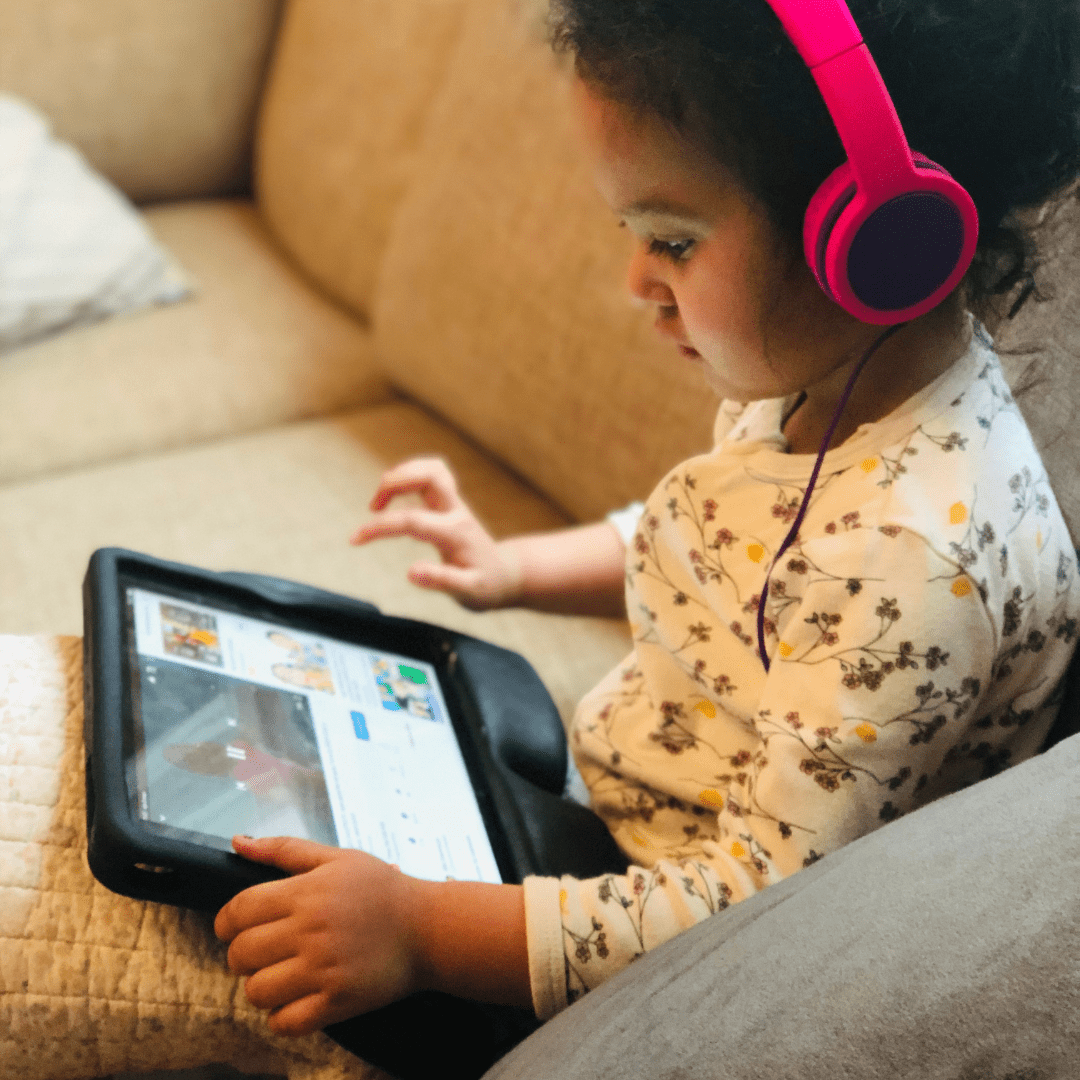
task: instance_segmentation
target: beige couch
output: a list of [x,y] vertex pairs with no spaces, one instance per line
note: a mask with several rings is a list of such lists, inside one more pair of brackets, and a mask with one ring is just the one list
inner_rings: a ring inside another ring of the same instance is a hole
[[[388,611],[447,623],[521,651],[537,666],[564,711],[627,647],[618,623],[511,612],[476,616],[404,582],[404,571],[420,547],[404,540],[353,550],[347,544],[384,466],[410,455],[437,452],[452,461],[480,514],[499,535],[591,519],[646,493],[670,465],[707,445],[714,399],[650,329],[651,313],[630,306],[622,283],[627,240],[592,189],[568,128],[563,79],[543,42],[539,0],[295,0],[282,9],[272,0],[95,0],[20,0],[0,7],[0,92],[22,93],[53,118],[57,129],[144,208],[148,224],[198,281],[197,299],[64,334],[0,358],[0,633],[80,632],[80,578],[92,549],[113,543],[204,566],[270,572],[368,598]],[[1050,460],[1067,516],[1076,519],[1080,487],[1070,474],[1070,395],[1036,390],[1025,401]],[[1067,348],[1074,325],[1060,319],[1075,288],[1068,277],[1059,302],[1032,309],[1023,327],[1007,326],[1012,343],[1055,339],[1059,348],[1034,357],[1044,367]]]
[[[385,466],[421,452],[445,455],[482,518],[500,535],[594,518],[646,493],[671,464],[707,446],[715,401],[652,331],[650,313],[630,306],[622,283],[627,240],[592,189],[569,134],[564,79],[544,45],[536,0],[292,0],[280,9],[274,0],[11,0],[0,7],[0,90],[29,98],[144,210],[148,224],[199,283],[195,299],[66,333],[0,358],[0,634],[81,633],[80,582],[92,549],[120,545],[212,568],[261,571],[368,598],[389,612],[441,622],[522,652],[537,668],[564,712],[629,646],[621,623],[511,611],[478,615],[405,583],[405,569],[423,548],[404,539],[354,550],[347,543]],[[1001,342],[1023,350],[1006,362],[1031,389],[1022,399],[1075,535],[1080,511],[1073,401],[1080,399],[1080,377],[1068,363],[1078,337],[1071,208],[1054,228],[1049,273],[1059,297],[1002,326]]]
[[[0,359],[0,632],[80,632],[80,579],[92,549],[113,543],[209,567],[264,571],[369,598],[386,610],[448,623],[523,652],[538,666],[564,711],[624,651],[628,640],[619,624],[512,612],[479,616],[405,584],[403,572],[420,547],[404,540],[353,550],[347,543],[385,466],[417,453],[447,456],[481,515],[500,535],[592,518],[645,493],[671,463],[707,444],[713,401],[652,335],[648,312],[632,310],[622,287],[624,240],[575,158],[563,103],[563,87],[531,11],[503,0],[301,0],[282,11],[268,0],[183,0],[171,4],[116,0],[88,5],[52,0],[7,5],[0,17],[0,91],[21,93],[53,116],[57,128],[145,209],[146,221],[198,281],[197,299],[61,335]],[[244,194],[241,164],[254,141],[253,195]]]

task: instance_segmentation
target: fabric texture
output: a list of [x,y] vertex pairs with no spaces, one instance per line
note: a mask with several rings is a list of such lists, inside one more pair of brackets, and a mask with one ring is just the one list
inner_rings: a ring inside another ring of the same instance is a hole
[[58,137],[76,146],[96,169],[136,202],[241,194],[249,191],[251,148],[256,107],[281,5],[280,0],[175,0],[161,5],[134,0],[6,0],[0,7],[0,91],[30,100],[55,122]]
[[532,21],[505,0],[470,0],[455,51],[426,120],[418,152],[422,164],[398,209],[379,275],[373,319],[377,348],[396,384],[489,450],[579,521],[595,521],[611,510],[646,495],[672,464],[708,448],[715,400],[696,367],[677,356],[654,332],[651,312],[633,307],[624,281],[630,241],[596,191],[575,139],[566,80]]
[[451,464],[465,498],[498,537],[565,527],[569,521],[492,460],[414,404],[397,403],[365,407],[332,417],[278,426],[269,430],[0,488],[0,633],[81,632],[81,583],[90,554],[99,546],[115,545],[213,569],[269,573],[367,599],[388,613],[435,622],[519,652],[536,668],[567,722],[577,702],[625,653],[630,642],[624,622],[612,619],[574,618],[513,609],[483,613],[466,611],[449,597],[416,588],[405,579],[409,564],[432,553],[429,546],[404,538],[353,548],[347,538],[369,515],[367,504],[382,472],[396,462],[415,455],[440,454]]
[[[797,871],[880,825],[1035,754],[1053,720],[1080,625],[1080,581],[1075,554],[1040,461],[983,329],[976,324],[968,354],[899,409],[828,453],[799,536],[775,566],[773,557],[798,510],[814,458],[788,454],[780,427],[785,401],[750,404],[716,451],[678,466],[650,496],[627,558],[627,604],[636,649],[583,702],[573,721],[571,745],[597,812],[635,864],[627,873],[585,881],[563,878],[557,906],[531,889],[526,902],[546,905],[529,916],[533,971],[557,971],[557,985],[534,987],[537,1007],[571,1002],[657,944]],[[773,566],[764,627],[772,667],[767,675],[758,655],[755,623],[765,570]]]
[[15,97],[0,96],[0,353],[62,329],[155,304],[181,301],[192,289],[187,275],[150,234],[135,210],[114,187],[91,170],[76,150],[52,138],[48,122],[36,110]]
[[816,864],[663,944],[546,1024],[488,1072],[485,1080],[590,1080],[613,1075],[655,1080],[799,1080],[841,1077],[867,1080],[1047,1080],[1075,1076],[1080,1050],[1080,913],[1076,885],[1080,872],[1080,736],[997,776],[936,802],[826,856]]
[[1012,321],[1004,317],[994,331],[1003,368],[1046,466],[1051,483],[1076,546],[1080,548],[1080,473],[1075,466],[1080,457],[1080,426],[1076,421],[1076,402],[1080,400],[1080,364],[1076,363],[1080,331],[1080,199],[1073,190],[1046,207],[1037,216],[1043,220],[1037,232],[1042,260],[1035,278],[1037,289]]
[[358,323],[308,286],[275,245],[253,205],[247,200],[204,200],[159,206],[146,211],[145,222],[200,280],[200,292],[188,301],[82,327],[20,349],[0,361],[0,483],[9,483],[268,428],[280,423],[390,399],[393,393],[375,361],[370,335]]
[[419,151],[425,122],[455,46],[467,0],[432,0],[421,4],[387,0],[291,0],[283,17],[272,70],[260,106],[256,152],[257,198],[268,225],[294,259],[321,288],[365,320],[371,315],[378,273],[399,204],[423,165]]
[[240,979],[227,972],[224,946],[213,936],[212,916],[117,896],[95,882],[86,864],[85,801],[81,652],[79,638],[0,638],[0,1056],[5,1080],[75,1080],[130,1070],[189,1068],[212,1063],[289,1076],[290,1080],[366,1080],[385,1075],[342,1050],[321,1033],[297,1040],[271,1034],[262,1014],[246,1001]]

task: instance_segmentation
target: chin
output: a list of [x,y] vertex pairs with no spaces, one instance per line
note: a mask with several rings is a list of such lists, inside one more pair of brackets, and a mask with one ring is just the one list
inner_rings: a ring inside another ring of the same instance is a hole
[[708,363],[704,362],[702,366],[702,378],[711,391],[720,399],[743,400],[733,393],[733,388],[726,384],[722,378],[716,373]]

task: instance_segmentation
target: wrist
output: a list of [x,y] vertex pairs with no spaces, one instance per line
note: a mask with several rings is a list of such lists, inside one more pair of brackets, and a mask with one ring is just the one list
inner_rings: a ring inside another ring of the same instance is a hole
[[521,886],[452,881],[440,882],[407,879],[410,883],[402,901],[401,927],[409,958],[411,991],[432,990],[475,1000],[532,1007],[524,912],[524,894]]
[[525,564],[522,555],[520,538],[513,537],[497,542],[496,550],[504,570],[504,581],[500,593],[498,606],[503,607],[525,606],[528,599],[526,584]]
[[434,903],[432,892],[440,884],[409,876],[394,867],[394,872],[398,880],[393,901],[397,920],[398,940],[404,952],[404,962],[407,973],[407,994],[438,988],[431,947],[431,931]]
[[516,605],[537,610],[564,614],[625,617],[624,591],[626,548],[614,525],[606,521],[547,533],[528,534],[501,541],[499,547],[504,567],[515,566],[513,573],[516,582],[514,599],[505,601],[504,606]]
[[407,883],[399,903],[399,918],[408,958],[410,978],[410,993],[438,989],[438,979],[431,947],[431,933],[435,902],[432,892],[440,883],[414,878],[401,874],[403,881]]

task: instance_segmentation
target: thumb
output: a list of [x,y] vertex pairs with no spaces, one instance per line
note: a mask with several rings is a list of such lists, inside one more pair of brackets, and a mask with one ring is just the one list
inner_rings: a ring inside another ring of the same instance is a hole
[[242,835],[237,835],[232,838],[233,849],[241,856],[252,861],[275,867],[293,875],[310,871],[336,857],[341,852],[338,848],[299,838],[283,836],[261,838],[257,839]]
[[460,567],[445,563],[418,562],[411,566],[407,574],[408,580],[419,587],[446,592],[458,599],[465,597],[474,597],[478,591],[479,574],[475,568]]

